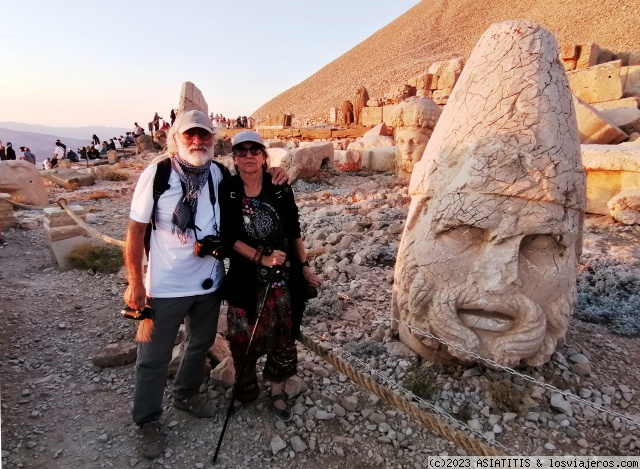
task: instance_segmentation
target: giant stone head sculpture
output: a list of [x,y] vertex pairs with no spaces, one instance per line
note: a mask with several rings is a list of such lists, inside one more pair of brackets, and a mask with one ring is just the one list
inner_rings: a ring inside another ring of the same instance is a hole
[[[415,166],[410,182],[411,204],[397,259],[392,303],[401,340],[425,358],[440,361],[455,359],[472,363],[478,359],[457,349],[463,349],[506,366],[545,364],[565,335],[575,300],[577,261],[580,251],[585,194],[585,177],[581,162],[578,131],[569,89],[554,37],[534,22],[518,21],[491,25],[478,42],[450,98],[420,162]],[[429,333],[447,344],[423,336],[421,330]]]
[[396,163],[396,173],[400,178],[409,179],[415,165],[421,158],[441,114],[441,109],[433,100],[423,97],[410,97],[397,105],[393,113],[392,124],[394,128]]

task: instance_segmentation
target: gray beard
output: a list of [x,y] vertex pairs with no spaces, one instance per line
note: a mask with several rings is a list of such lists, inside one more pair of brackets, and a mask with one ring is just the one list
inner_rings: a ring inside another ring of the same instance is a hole
[[[564,338],[575,298],[575,289],[572,296],[563,295],[543,308],[527,297],[516,293],[497,295],[489,295],[484,292],[464,286],[456,289],[440,290],[431,290],[425,295],[425,285],[421,284],[421,295],[414,291],[409,293],[408,317],[403,319],[410,324],[463,349],[474,353],[484,358],[494,360],[504,366],[514,366],[522,363],[532,366],[539,366],[545,363],[553,353],[559,341]],[[466,312],[471,311],[497,311],[502,316],[502,322],[484,318],[480,315],[467,315],[464,322],[460,314],[461,310]],[[447,353],[463,362],[477,362],[472,356],[452,347],[447,347]],[[430,339],[414,334],[427,348],[444,348]]]

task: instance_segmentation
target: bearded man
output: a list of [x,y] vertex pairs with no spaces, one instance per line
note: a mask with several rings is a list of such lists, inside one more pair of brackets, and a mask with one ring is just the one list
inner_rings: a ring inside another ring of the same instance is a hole
[[[168,133],[167,140],[168,158],[151,164],[140,175],[132,201],[129,224],[124,252],[129,284],[124,294],[125,305],[138,312],[151,307],[155,315],[143,341],[139,340],[132,416],[140,432],[139,452],[151,460],[164,452],[164,440],[160,423],[163,393],[173,348],[180,325],[184,321],[187,328],[188,343],[174,381],[173,392],[173,406],[202,419],[215,416],[216,404],[198,392],[204,379],[207,351],[214,343],[221,300],[218,290],[224,275],[223,262],[210,255],[200,257],[193,252],[195,243],[209,235],[220,236],[220,207],[218,203],[218,185],[230,173],[224,167],[212,163],[216,138],[213,127],[207,114],[193,109],[179,115]],[[160,194],[154,192],[154,180],[170,162],[169,177]],[[142,262],[145,250],[145,236],[150,222],[153,227],[150,231],[147,273],[143,276]],[[285,171],[277,167],[272,175],[280,184],[288,179]]]

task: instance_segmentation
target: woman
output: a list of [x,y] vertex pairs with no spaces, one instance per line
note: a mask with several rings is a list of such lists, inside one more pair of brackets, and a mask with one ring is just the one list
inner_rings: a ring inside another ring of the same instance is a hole
[[227,316],[229,341],[236,371],[235,400],[231,410],[233,414],[240,412],[244,404],[257,398],[259,391],[256,369],[257,360],[266,353],[267,359],[263,372],[264,378],[271,382],[271,399],[276,417],[285,422],[292,420],[293,413],[285,399],[282,387],[285,380],[295,375],[297,366],[295,338],[298,334],[306,299],[305,283],[315,288],[322,282],[310,269],[302,241],[297,208],[290,185],[274,186],[267,171],[267,155],[263,141],[258,132],[244,131],[234,137],[233,158],[238,174],[220,184],[221,225],[222,241],[230,254],[230,266],[223,289],[229,304]]

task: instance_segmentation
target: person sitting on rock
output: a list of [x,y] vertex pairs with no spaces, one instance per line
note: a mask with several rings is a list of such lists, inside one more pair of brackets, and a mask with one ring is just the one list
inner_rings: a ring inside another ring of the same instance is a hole
[[67,153],[67,158],[72,162],[79,162],[78,154],[71,149],[69,149]]

